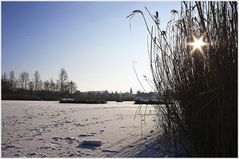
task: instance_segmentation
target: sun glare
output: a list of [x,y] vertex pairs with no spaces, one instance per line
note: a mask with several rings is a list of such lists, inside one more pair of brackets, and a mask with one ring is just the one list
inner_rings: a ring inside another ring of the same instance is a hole
[[204,54],[202,48],[204,46],[208,44],[204,42],[203,39],[203,34],[198,40],[194,35],[193,38],[194,41],[190,43],[187,43],[192,46],[193,46],[192,52],[190,53],[193,53],[197,50],[199,50],[202,55],[204,56]]

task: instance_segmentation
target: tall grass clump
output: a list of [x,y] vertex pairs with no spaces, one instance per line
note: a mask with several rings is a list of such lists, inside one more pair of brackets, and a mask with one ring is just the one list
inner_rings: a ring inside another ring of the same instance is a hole
[[[171,10],[171,18],[165,30],[160,29],[160,18],[157,11],[154,16],[145,8],[148,16],[140,10],[135,10],[127,17],[131,18],[136,14],[142,14],[150,39],[148,46],[148,51],[153,81],[160,98],[166,104],[156,107],[157,111],[161,114],[160,119],[166,135],[168,135],[175,146],[175,150],[183,155],[203,157],[237,157],[237,127],[238,123],[237,92],[237,65],[238,61],[237,57],[238,49],[238,23],[237,2],[196,2],[181,2],[181,11]],[[196,38],[202,38],[205,44],[201,49],[194,49],[190,44]],[[154,25],[149,25],[150,19]],[[189,141],[189,144],[185,144],[185,141]]]

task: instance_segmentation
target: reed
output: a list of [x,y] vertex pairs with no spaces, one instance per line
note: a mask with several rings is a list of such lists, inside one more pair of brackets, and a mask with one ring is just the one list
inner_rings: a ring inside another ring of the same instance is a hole
[[[150,39],[148,46],[148,52],[150,61],[150,65],[155,88],[157,91],[160,99],[167,103],[173,103],[157,106],[156,108],[159,113],[159,117],[161,125],[164,129],[165,134],[170,137],[171,141],[175,146],[175,151],[182,155],[202,157],[237,157],[237,127],[238,123],[237,108],[237,87],[238,89],[237,80],[238,26],[237,2],[181,2],[181,11],[171,10],[171,18],[165,30],[161,30],[160,25],[160,18],[157,12],[153,16],[145,6],[147,14],[152,18],[146,18],[145,13],[140,10],[135,10],[127,17],[131,18],[136,14],[142,14]],[[193,36],[198,37],[203,37],[203,41],[208,44],[202,48],[202,52],[198,49],[192,52],[192,46],[187,44],[193,41]],[[185,141],[189,141],[190,146],[186,146]],[[150,19],[154,25],[149,25]]]

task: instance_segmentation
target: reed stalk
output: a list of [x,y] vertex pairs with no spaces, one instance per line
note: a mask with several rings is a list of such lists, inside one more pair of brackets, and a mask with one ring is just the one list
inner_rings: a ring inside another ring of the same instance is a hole
[[[151,19],[146,18],[143,11],[137,10],[133,11],[128,17],[132,18],[136,14],[142,14],[150,39],[149,49],[150,64],[154,85],[160,99],[166,104],[155,107],[159,113],[160,122],[164,129],[165,134],[169,135],[172,142],[175,146],[175,151],[186,156],[209,157],[237,157],[237,127],[238,116],[237,99],[238,95],[237,90],[238,86],[237,71],[238,59],[237,61],[238,51],[238,23],[237,2],[206,2],[188,1],[181,3],[181,11],[171,10],[171,18],[165,30],[160,29],[160,18],[157,13],[154,15],[145,7],[147,14],[150,15]],[[192,52],[192,46],[187,44],[193,41],[193,36],[198,37],[203,36],[203,41],[208,44],[202,48],[202,53],[198,49]],[[186,146],[185,140],[189,140],[190,146]],[[149,24],[150,19],[153,23],[152,28]]]

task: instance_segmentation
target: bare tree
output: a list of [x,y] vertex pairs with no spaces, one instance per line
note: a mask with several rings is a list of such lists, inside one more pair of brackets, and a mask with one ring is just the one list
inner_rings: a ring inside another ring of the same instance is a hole
[[33,91],[34,89],[34,84],[31,80],[31,82],[29,82],[28,86],[30,91]]
[[73,81],[69,81],[71,82],[68,82],[68,89],[70,94],[72,94],[76,92],[77,88],[76,82],[75,84]]
[[54,79],[50,79],[50,91],[55,92],[56,88],[56,85],[53,80]]
[[20,89],[18,88],[22,88],[21,87],[19,80],[16,79],[15,82],[15,88]]
[[44,90],[49,91],[50,91],[50,82],[48,80],[44,82]]
[[29,76],[28,72],[22,72],[19,77],[19,82],[22,89],[27,89],[28,88]]
[[11,71],[9,74],[9,76],[10,88],[13,89],[16,87],[15,76],[14,71]]
[[60,71],[59,76],[60,90],[60,92],[64,92],[66,89],[68,77],[67,73],[63,67]]
[[34,74],[34,89],[35,91],[39,91],[40,89],[40,73],[37,71],[35,71]]
[[38,91],[41,91],[43,87],[43,83],[44,83],[41,79],[38,84]]
[[29,76],[28,72],[25,72],[25,76],[24,81],[25,89],[28,89],[29,77]]
[[57,80],[56,79],[55,88],[56,91],[60,91],[60,82],[61,81]]
[[10,88],[10,84],[7,78],[7,75],[8,74],[4,73],[2,75],[2,80],[1,81],[2,85],[2,89],[5,89],[3,90],[8,89]]
[[22,88],[23,90],[24,86],[24,77],[22,73],[19,75],[18,84],[19,82],[19,88]]
[[7,81],[7,73],[6,72],[2,74],[2,79],[3,81]]

